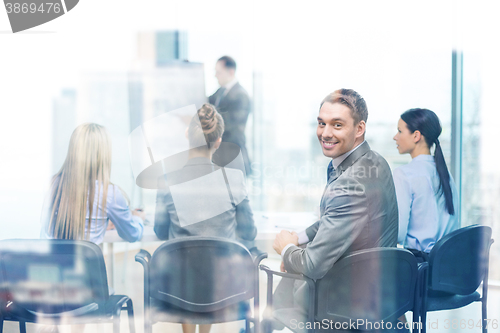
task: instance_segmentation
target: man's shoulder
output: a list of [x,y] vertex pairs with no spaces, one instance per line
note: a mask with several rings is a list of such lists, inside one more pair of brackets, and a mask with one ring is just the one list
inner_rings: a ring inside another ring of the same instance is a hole
[[213,94],[208,97],[208,101],[210,104],[214,104],[215,102],[215,93]]
[[387,165],[389,165],[388,164],[384,157],[374,150],[370,149],[362,156],[359,158],[360,163],[381,163]]
[[373,150],[369,150],[355,160],[339,177],[336,181],[341,183],[362,184],[370,183],[385,182],[388,177],[393,177],[388,163],[380,154]]
[[354,169],[362,167],[381,168],[385,171],[390,171],[389,165],[385,158],[377,152],[373,150],[369,149],[352,163],[352,165],[347,168],[346,171],[352,171]]
[[228,97],[235,97],[240,98],[244,97],[249,98],[248,92],[246,90],[238,81],[229,91],[228,93]]

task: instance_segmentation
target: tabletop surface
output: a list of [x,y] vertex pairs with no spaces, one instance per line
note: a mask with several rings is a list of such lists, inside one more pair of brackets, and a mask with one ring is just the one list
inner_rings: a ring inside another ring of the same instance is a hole
[[[299,232],[302,231],[316,221],[318,218],[314,213],[310,212],[260,212],[256,211],[254,214],[254,219],[258,232],[256,240],[270,240],[274,239],[275,235],[282,230],[286,230]],[[141,241],[144,242],[162,241],[156,237],[153,228],[153,224],[146,223]],[[106,243],[125,242],[117,233],[116,229],[106,231],[106,232],[103,242]]]

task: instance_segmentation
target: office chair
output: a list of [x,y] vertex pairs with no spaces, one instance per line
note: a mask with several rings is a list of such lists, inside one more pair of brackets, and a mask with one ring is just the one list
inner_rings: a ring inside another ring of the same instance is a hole
[[[136,256],[136,260],[144,266],[144,304],[145,308],[144,333],[151,333],[153,324],[159,322],[167,322],[197,324],[208,324],[240,320],[246,320],[246,329],[248,333],[252,321],[257,333],[259,326],[259,302],[258,265],[262,259],[267,257],[266,252],[254,258],[244,246],[237,242],[223,238],[207,237],[185,237],[167,241],[158,248],[152,256],[145,250],[141,250]],[[254,316],[250,314],[249,300],[253,298],[254,304]]]
[[[423,323],[426,323],[426,312],[460,308],[477,301],[482,303],[482,331],[486,333],[487,303],[489,258],[490,247],[493,242],[491,238],[492,232],[491,228],[487,226],[473,225],[456,230],[438,241],[432,249],[429,255],[429,270],[427,288],[423,298],[421,314]],[[482,282],[482,296],[476,291]],[[422,333],[427,331],[424,324]]]
[[120,315],[122,310],[128,311],[129,328],[131,333],[135,332],[134,318],[132,301],[129,297],[122,295],[109,295],[105,264],[101,250],[96,244],[85,241],[62,240],[16,239],[0,241],[0,333],[2,332],[3,320],[18,321],[21,333],[26,333],[26,323],[43,323],[53,325],[96,323],[113,323],[113,332],[118,333],[120,329]]
[[417,261],[413,254],[407,250],[395,248],[375,248],[354,252],[340,259],[323,278],[315,281],[301,274],[292,274],[273,271],[261,264],[260,268],[268,274],[268,287],[267,291],[268,307],[272,308],[273,301],[272,297],[273,275],[305,281],[309,291],[308,303],[303,307],[296,306],[291,308],[279,309],[273,311],[271,320],[267,319],[263,320],[263,328],[265,333],[271,332],[272,328],[270,324],[276,320],[296,333],[370,331],[397,331],[398,319],[408,311],[413,311],[414,318],[419,318],[419,300],[414,296],[419,294],[417,280],[423,277],[427,267],[427,262],[417,266]]

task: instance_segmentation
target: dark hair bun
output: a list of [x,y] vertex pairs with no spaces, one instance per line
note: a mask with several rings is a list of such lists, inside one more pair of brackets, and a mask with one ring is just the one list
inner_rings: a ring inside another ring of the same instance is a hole
[[216,128],[217,127],[217,123],[216,112],[215,107],[210,104],[204,104],[198,111],[198,117],[199,117],[203,132],[206,134],[213,132]]
[[215,142],[222,137],[224,130],[224,120],[213,105],[206,103],[198,110],[196,115],[191,120],[188,130],[188,136],[191,147],[198,147],[207,144],[210,149],[211,144]]

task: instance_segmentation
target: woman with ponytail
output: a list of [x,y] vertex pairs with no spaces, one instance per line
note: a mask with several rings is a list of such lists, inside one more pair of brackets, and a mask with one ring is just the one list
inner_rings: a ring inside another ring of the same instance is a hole
[[[394,137],[400,154],[410,154],[413,160],[408,164],[395,169],[393,173],[398,203],[399,215],[399,229],[398,242],[424,260],[437,241],[445,235],[459,228],[460,224],[458,218],[458,195],[456,187],[447,167],[440,144],[439,139],[442,130],[439,119],[435,113],[429,110],[416,108],[404,112],[398,122],[398,132]],[[431,156],[431,149],[435,145],[434,156]]]

